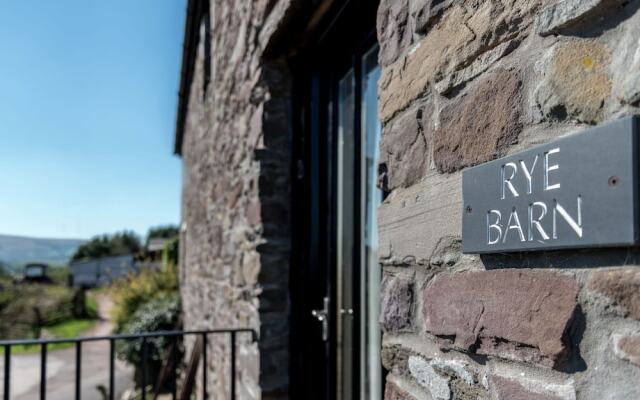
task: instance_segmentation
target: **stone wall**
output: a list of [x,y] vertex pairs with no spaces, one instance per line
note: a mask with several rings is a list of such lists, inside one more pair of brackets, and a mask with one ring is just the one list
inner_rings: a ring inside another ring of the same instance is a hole
[[461,254],[461,172],[464,168],[519,151],[602,122],[640,112],[640,1],[602,0],[383,0],[378,12],[378,35],[381,47],[380,114],[383,124],[379,183],[390,194],[379,210],[381,264],[384,269],[380,323],[383,330],[383,365],[389,370],[384,399],[501,399],[505,400],[640,399],[640,252],[636,249],[608,249],[483,256]]
[[[290,109],[290,76],[283,61],[263,57],[291,5],[288,1],[211,0],[210,25],[200,20],[200,38],[191,88],[181,153],[183,161],[183,199],[181,250],[181,292],[183,303],[185,329],[205,329],[239,327],[252,327],[260,336],[255,344],[250,335],[239,335],[237,350],[237,377],[238,399],[271,399],[288,398],[288,332],[289,302],[288,289],[290,237],[289,233]],[[230,388],[230,354],[229,335],[210,335],[208,342],[208,378],[209,398],[228,399]],[[206,59],[205,38],[207,28],[210,33],[210,60]],[[188,340],[187,351],[191,350],[194,340]],[[201,387],[199,378],[196,390],[200,396]]]

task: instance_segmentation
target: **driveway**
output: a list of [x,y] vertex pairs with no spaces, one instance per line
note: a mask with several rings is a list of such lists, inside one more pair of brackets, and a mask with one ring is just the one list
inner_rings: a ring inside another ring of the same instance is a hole
[[[100,390],[108,391],[109,373],[109,341],[97,341],[83,343],[82,350],[82,381],[81,389],[82,399],[91,400],[104,400]],[[74,398],[75,390],[75,347],[49,352],[47,360],[47,399],[56,400],[68,400]],[[20,400],[31,400],[39,398],[40,354],[13,355],[11,362],[11,399]],[[107,295],[101,295],[97,300],[101,320],[89,331],[83,336],[99,336],[111,334],[113,325],[109,318],[112,303]],[[117,359],[115,371],[116,398],[120,398],[121,393],[133,385],[133,369]],[[4,394],[4,357],[0,357],[0,389]]]

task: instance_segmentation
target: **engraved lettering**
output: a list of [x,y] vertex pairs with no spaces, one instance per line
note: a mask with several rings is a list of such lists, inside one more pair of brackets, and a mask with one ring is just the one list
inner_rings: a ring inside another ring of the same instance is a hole
[[503,243],[506,243],[507,238],[509,233],[512,229],[516,230],[519,236],[520,241],[523,242],[525,241],[525,237],[515,207],[514,207],[509,217],[506,230],[505,230],[503,239]]
[[[505,199],[505,187],[508,187],[510,191],[514,197],[518,197],[519,195],[511,181],[515,177],[517,170],[517,166],[514,162],[510,162],[502,166],[501,170],[502,188],[502,199]],[[511,174],[507,177],[506,169],[508,166],[511,170]]]
[[[490,245],[498,243],[502,235],[502,228],[500,224],[501,219],[501,215],[500,211],[496,210],[490,210],[487,214],[487,243]],[[496,221],[491,225],[490,219],[492,214],[496,216]],[[497,236],[494,240],[492,237],[492,230],[497,232]]]
[[544,186],[543,184],[544,191],[558,189],[561,187],[560,183],[550,184],[549,181],[549,171],[559,170],[559,164],[549,165],[549,155],[561,152],[559,147],[550,150],[544,153]]
[[[547,207],[545,203],[537,201],[529,205],[528,210],[528,240],[533,242],[534,238],[534,232],[533,227],[535,226],[536,230],[543,240],[547,240],[550,238],[544,230],[540,222],[547,214]],[[540,215],[534,218],[534,210],[537,206],[540,210]]]
[[520,160],[520,165],[524,173],[527,180],[528,189],[527,192],[528,194],[532,194],[532,174],[534,170],[538,160],[538,155],[536,155],[530,170],[527,168],[526,163],[522,160]]
[[558,201],[554,199],[553,220],[553,238],[557,240],[557,214],[559,214],[577,235],[581,239],[583,235],[582,220],[581,207],[582,201],[581,196],[577,196],[577,222],[566,210]]

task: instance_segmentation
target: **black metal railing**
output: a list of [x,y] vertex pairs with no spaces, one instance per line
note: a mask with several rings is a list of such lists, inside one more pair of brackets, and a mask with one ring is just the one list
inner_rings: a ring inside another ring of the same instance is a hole
[[[148,343],[149,339],[162,337],[173,338],[173,345],[169,355],[171,359],[173,382],[172,398],[176,400],[177,376],[176,370],[178,363],[176,359],[177,350],[176,346],[177,338],[191,335],[196,336],[196,344],[190,361],[191,367],[197,368],[201,358],[203,367],[207,365],[207,351],[208,335],[229,335],[230,341],[230,399],[236,399],[236,345],[237,335],[243,333],[251,334],[251,340],[256,341],[256,331],[246,328],[238,329],[223,329],[180,331],[161,331],[132,334],[68,338],[4,340],[0,341],[0,348],[4,348],[4,387],[3,400],[10,400],[11,369],[12,347],[17,345],[28,346],[40,346],[40,399],[45,400],[47,395],[47,367],[48,345],[52,344],[69,343],[75,344],[75,400],[81,400],[82,376],[82,346],[84,342],[109,341],[109,367],[108,400],[115,400],[115,376],[116,342],[141,340],[140,375],[141,400],[147,400],[147,381]],[[202,374],[202,391],[204,400],[208,398],[207,379],[207,368],[205,367]],[[183,385],[193,385],[195,377],[195,369],[191,377],[187,376]],[[197,346],[200,346],[201,353],[194,357]]]

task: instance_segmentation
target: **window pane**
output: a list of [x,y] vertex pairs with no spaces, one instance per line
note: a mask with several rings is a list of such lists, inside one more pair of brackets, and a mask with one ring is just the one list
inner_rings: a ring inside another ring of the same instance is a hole
[[380,74],[380,69],[377,62],[378,49],[376,47],[364,55],[362,62],[362,107],[363,169],[363,213],[364,227],[362,257],[362,287],[367,289],[362,290],[362,316],[361,357],[361,399],[382,399],[382,371],[380,359],[381,333],[378,323],[379,309],[379,295],[381,276],[381,268],[378,261],[378,245],[377,208],[382,200],[382,191],[377,188],[377,166],[379,158],[379,145],[381,130],[381,124],[378,117],[377,84]]
[[337,253],[337,330],[338,398],[344,400],[351,399],[353,376],[353,334],[354,330],[353,317],[348,311],[353,309],[353,253],[354,239],[357,232],[354,226],[355,166],[355,136],[354,131],[355,109],[355,86],[353,70],[349,70],[338,83],[338,104],[337,183],[337,241],[336,245]]

